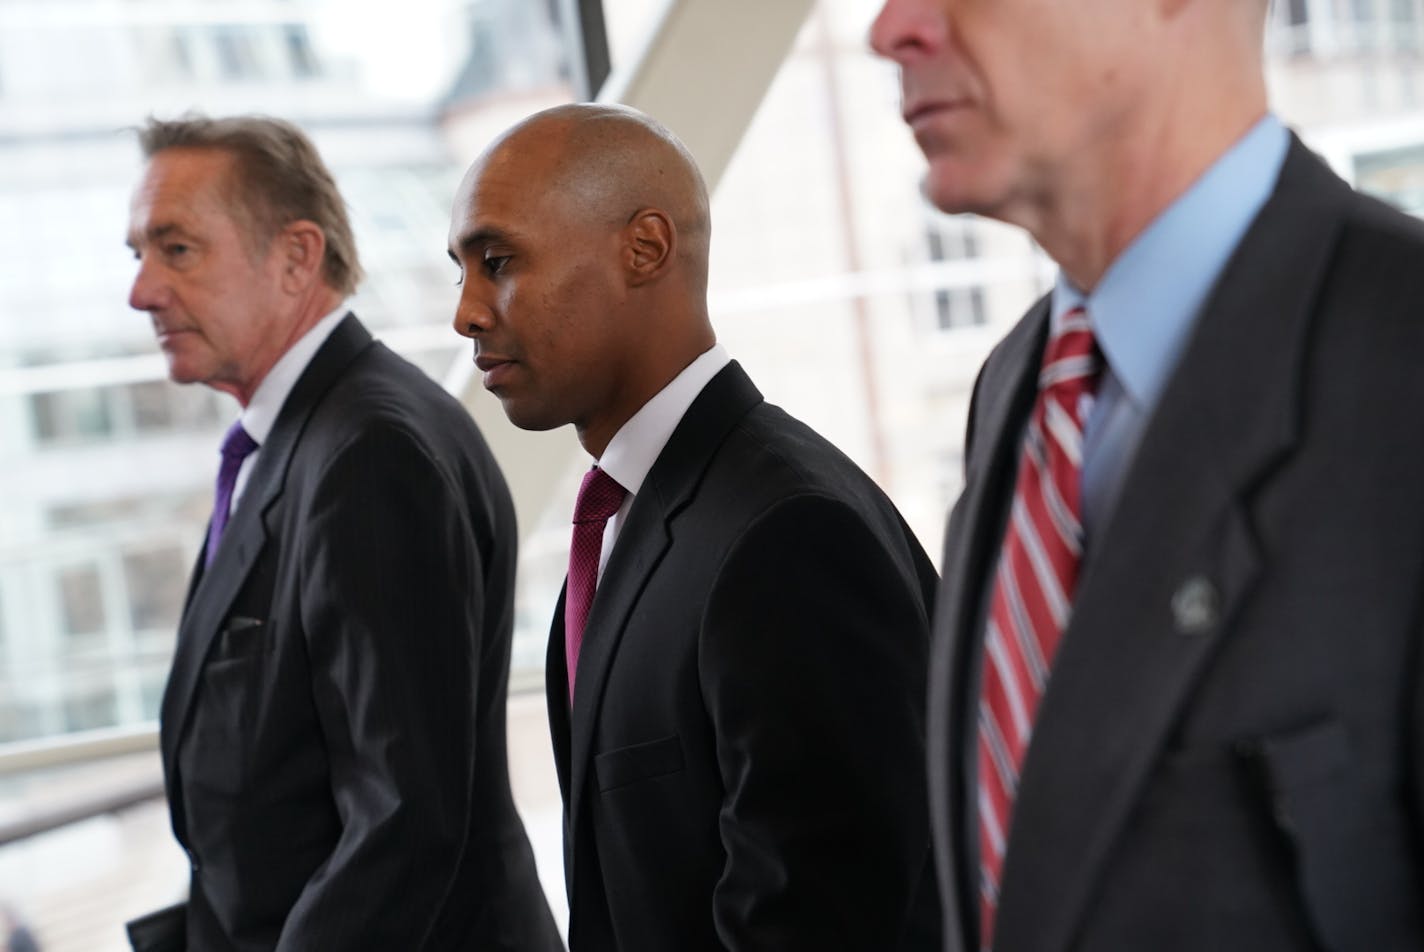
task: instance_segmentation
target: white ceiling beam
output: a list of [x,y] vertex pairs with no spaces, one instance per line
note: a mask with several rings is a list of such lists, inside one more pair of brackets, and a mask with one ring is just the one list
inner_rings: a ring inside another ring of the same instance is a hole
[[638,56],[626,64],[617,64],[600,92],[599,101],[626,103],[658,119],[681,137],[698,162],[709,187],[714,190],[815,2],[808,0],[669,0]]

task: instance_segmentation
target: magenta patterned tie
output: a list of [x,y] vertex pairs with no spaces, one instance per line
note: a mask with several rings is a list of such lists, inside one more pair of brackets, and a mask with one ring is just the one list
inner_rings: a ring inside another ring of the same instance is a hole
[[985,642],[982,688],[978,714],[978,810],[979,816],[981,949],[992,948],[998,895],[1021,763],[1027,750],[1035,714],[1047,685],[1050,668],[1071,610],[1083,542],[1080,506],[1083,428],[1102,366],[1087,316],[1081,307],[1069,311],[1047,344],[1038,383],[1039,392],[1027,427],[1011,511],[995,578]]
[[583,478],[575,505],[565,604],[565,643],[570,705],[572,705],[577,665],[585,627],[596,590],[603,536],[607,521],[621,506],[628,491],[601,469],[594,466]]
[[216,483],[215,502],[208,534],[205,559],[205,567],[212,564],[225,528],[229,520],[232,498],[237,476],[243,462],[259,446],[245,430],[239,420],[230,427],[225,436],[220,449],[222,459]]

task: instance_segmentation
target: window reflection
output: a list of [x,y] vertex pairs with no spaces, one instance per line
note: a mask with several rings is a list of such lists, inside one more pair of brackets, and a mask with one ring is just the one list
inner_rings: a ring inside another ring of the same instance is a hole
[[342,0],[178,0],[158,5],[128,2],[96,5],[33,0],[0,0],[0,220],[23,226],[0,228],[0,634],[0,742],[155,718],[187,580],[208,517],[218,441],[237,404],[205,388],[170,384],[145,316],[126,306],[135,264],[123,245],[130,191],[140,174],[140,159],[131,129],[148,114],[267,112],[289,117],[310,131],[334,171],[349,206],[369,278],[352,304],[367,325],[438,381],[468,352],[447,325],[455,298],[444,254],[451,196],[473,150],[519,115],[570,97],[559,0],[407,0],[395,18],[386,5]]
[[83,644],[90,644],[95,636],[101,636],[107,629],[101,586],[97,566],[90,564],[62,567],[56,574],[63,633],[71,640]]

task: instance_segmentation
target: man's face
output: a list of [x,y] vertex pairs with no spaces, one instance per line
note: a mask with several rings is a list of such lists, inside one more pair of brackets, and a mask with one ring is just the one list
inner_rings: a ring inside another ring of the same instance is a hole
[[286,341],[282,334],[281,264],[274,248],[259,254],[245,239],[243,225],[230,214],[223,187],[232,159],[220,150],[176,148],[154,154],[132,199],[128,241],[139,263],[128,303],[134,308],[148,312],[174,382],[199,382],[235,395],[245,404]]
[[1094,155],[1120,139],[1140,97],[1135,92],[1151,54],[1142,31],[1152,4],[1107,0],[887,0],[871,29],[871,44],[878,53],[897,62],[901,71],[903,113],[929,163],[924,185],[927,196],[938,208],[951,212],[971,211],[1016,221],[1019,203],[1042,206],[1070,198],[1078,170],[1092,165]]
[[522,429],[545,430],[573,422],[582,432],[624,412],[625,363],[632,360],[637,347],[619,315],[627,293],[619,267],[621,240],[617,223],[594,221],[541,175],[536,158],[527,149],[516,156],[498,152],[471,169],[458,191],[453,208],[448,250],[461,269],[460,295],[454,320],[455,331],[474,340],[475,363],[483,375],[483,386],[499,398],[508,418]]

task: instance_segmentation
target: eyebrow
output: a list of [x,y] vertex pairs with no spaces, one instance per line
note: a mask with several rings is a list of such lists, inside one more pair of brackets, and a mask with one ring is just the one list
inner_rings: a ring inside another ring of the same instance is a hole
[[447,254],[458,264],[460,255],[472,253],[481,246],[495,243],[512,241],[515,237],[510,231],[494,226],[486,226],[462,234],[451,247],[447,248]]
[[[182,228],[177,223],[163,223],[155,226],[151,226],[142,234],[149,242],[157,241],[175,232],[182,232]],[[126,237],[125,242],[126,246],[133,250],[137,251],[138,243],[134,233],[130,232]]]

